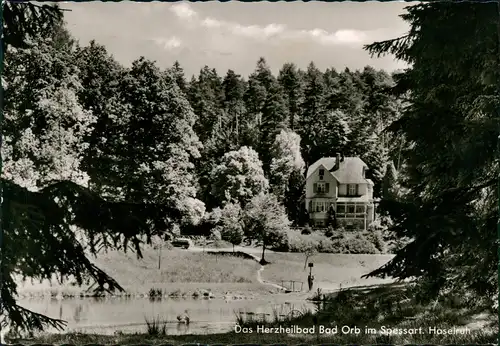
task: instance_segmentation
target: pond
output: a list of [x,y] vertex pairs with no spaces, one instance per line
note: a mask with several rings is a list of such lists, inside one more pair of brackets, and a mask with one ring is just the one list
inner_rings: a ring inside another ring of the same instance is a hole
[[[286,299],[273,295],[266,299],[262,298],[249,300],[241,299],[235,300],[213,299],[163,299],[159,301],[151,301],[147,299],[106,298],[100,299],[87,298],[77,299],[26,299],[19,301],[20,305],[35,312],[67,321],[66,329],[61,332],[73,332],[106,334],[110,335],[118,331],[125,333],[143,333],[147,331],[146,320],[151,320],[157,319],[166,322],[167,333],[171,335],[186,334],[208,334],[226,332],[234,329],[237,315],[250,316],[263,316],[259,314],[267,314],[268,319],[274,318],[275,314],[282,316],[314,309],[314,304],[298,298],[290,297]],[[190,319],[189,326],[178,323],[177,316],[181,314],[187,309]],[[47,330],[47,332],[57,332],[54,330]]]

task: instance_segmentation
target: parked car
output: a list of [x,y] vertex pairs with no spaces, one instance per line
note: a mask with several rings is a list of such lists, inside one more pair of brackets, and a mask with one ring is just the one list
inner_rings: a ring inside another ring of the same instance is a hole
[[191,239],[183,238],[178,238],[174,240],[173,240],[171,244],[175,247],[180,247],[186,249],[193,246],[194,245],[192,240]]

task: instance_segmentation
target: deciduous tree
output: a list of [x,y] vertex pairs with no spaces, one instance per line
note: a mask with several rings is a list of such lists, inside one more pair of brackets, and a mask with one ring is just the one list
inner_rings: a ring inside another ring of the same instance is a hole
[[245,231],[248,237],[256,239],[262,243],[262,251],[261,264],[266,264],[265,255],[265,249],[271,246],[276,246],[283,242],[287,236],[286,231],[288,230],[290,223],[287,217],[284,209],[273,194],[262,194],[262,193],[252,198],[245,209]]
[[297,172],[303,175],[305,163],[302,157],[300,144],[301,140],[299,135],[294,132],[282,130],[276,137],[273,145],[271,149],[271,155],[272,159],[270,167],[270,184],[273,192],[277,197],[280,202],[283,202],[288,191],[288,183],[293,172]]
[[267,192],[269,185],[268,181],[264,174],[261,161],[259,159],[258,154],[251,148],[243,147],[236,151],[227,152],[222,159],[221,163],[214,168],[211,174],[212,186],[212,193],[218,200],[221,205],[233,201],[237,201],[243,207],[255,196],[261,193]]

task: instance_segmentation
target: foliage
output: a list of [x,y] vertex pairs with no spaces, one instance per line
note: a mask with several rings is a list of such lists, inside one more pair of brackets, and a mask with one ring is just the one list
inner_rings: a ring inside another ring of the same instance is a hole
[[290,224],[283,206],[279,204],[276,197],[271,194],[265,194],[261,193],[251,199],[245,209],[244,224],[245,222],[245,234],[248,238],[257,240],[261,242],[263,247],[262,258],[264,262],[264,253],[266,247],[271,247],[276,244],[282,243]]
[[91,131],[83,138],[89,147],[83,153],[82,166],[89,176],[89,184],[92,189],[102,194],[113,196],[117,194],[115,187],[122,185],[120,175],[109,173],[116,171],[119,164],[118,160],[121,156],[121,149],[125,144],[125,136],[130,116],[130,106],[122,100],[120,89],[120,82],[127,71],[107,53],[105,47],[91,41],[88,46],[76,48],[72,55],[78,70],[78,77],[82,86],[78,91],[78,99],[81,106],[95,117],[96,121]]
[[337,239],[332,240],[330,249],[323,252],[330,252],[334,249],[339,252],[334,253],[360,254],[375,254],[379,253],[379,251],[374,243],[361,234],[357,234],[356,236],[344,236],[343,238]]
[[387,249],[386,248],[386,244],[381,230],[369,230],[363,234],[364,238],[366,238],[369,242],[373,244],[379,253],[386,253]]
[[270,183],[273,193],[277,196],[280,201],[283,201],[287,192],[287,186],[293,172],[298,172],[299,174],[303,174],[305,164],[300,153],[300,136],[294,132],[282,130],[276,137],[273,145],[271,149],[271,155],[272,157],[269,174],[270,178]]
[[303,251],[303,252],[305,256],[304,266],[304,270],[306,269],[309,259],[318,253],[318,247],[314,244],[311,242],[309,242],[305,247]]
[[[126,250],[131,248],[141,257],[141,243],[150,241],[152,236],[161,234],[182,218],[181,212],[166,201],[108,201],[82,185],[81,156],[87,145],[81,141],[92,127],[92,114],[79,104],[78,95],[81,85],[71,59],[72,41],[61,27],[61,12],[43,4],[2,2],[4,25],[3,47],[9,46],[11,53],[7,58],[8,67],[5,72],[6,91],[4,104],[7,118],[2,128],[8,140],[1,156],[8,156],[7,165],[8,170],[1,178],[2,191],[1,224],[2,233],[1,252],[2,256],[0,298],[6,323],[10,323],[12,329],[30,331],[50,326],[61,328],[65,322],[27,310],[16,303],[18,278],[38,280],[52,279],[54,275],[61,281],[72,280],[79,286],[88,281],[94,283],[97,290],[110,292],[124,290],[121,286],[87,258],[87,254],[96,255],[101,249],[112,248]],[[17,174],[22,166],[25,174],[20,180]]]
[[243,147],[236,151],[227,152],[222,159],[221,163],[214,168],[211,173],[212,187],[212,194],[217,198],[218,202],[222,205],[228,202],[235,201],[239,203],[244,207],[254,196],[267,191],[268,187],[268,181],[262,169],[262,165],[257,153],[251,148],[247,147]]
[[222,226],[218,225],[212,229],[210,234],[209,239],[213,241],[218,241],[222,240],[222,232],[223,230]]
[[496,82],[498,75],[498,19],[497,3],[467,3],[433,2],[408,7],[408,13],[401,17],[411,25],[408,35],[392,40],[375,43],[366,48],[375,55],[390,53],[412,65],[397,76],[396,91],[404,95],[408,104],[401,117],[391,126],[392,130],[404,137],[406,143],[402,150],[404,174],[400,174],[400,184],[408,190],[402,201],[386,201],[380,206],[389,211],[395,225],[391,229],[400,238],[408,237],[412,241],[397,252],[395,258],[381,269],[375,271],[370,275],[391,275],[400,279],[416,277],[425,282],[429,296],[436,296],[442,289],[471,290],[482,296],[493,296],[498,292],[497,271],[497,258],[498,240],[495,231],[498,215],[497,197],[498,155],[498,86]]
[[333,205],[331,205],[328,210],[327,213],[327,227],[329,228],[333,228],[337,227],[337,222],[335,209],[334,209]]
[[[29,48],[13,48],[4,61],[9,67],[3,75],[5,85],[4,111],[5,117],[3,126],[4,144],[2,148],[2,155],[4,162],[3,173],[4,177],[32,190],[45,186],[52,181],[65,180],[86,184],[88,177],[81,167],[82,156],[88,146],[83,137],[91,131],[95,118],[91,112],[84,110],[78,102],[76,95],[82,88],[78,80],[77,69],[70,65],[72,41],[64,41],[65,32],[59,26],[52,36],[39,38],[36,46]],[[30,64],[29,61],[41,61],[37,64]]]
[[334,228],[332,226],[328,226],[327,230],[325,232],[325,236],[330,237],[332,237],[334,234]]
[[303,228],[301,232],[301,234],[306,235],[308,235],[312,233],[312,231],[311,227],[307,226]]
[[[59,327],[63,326],[63,321],[53,319],[37,314],[17,305],[15,298],[18,276],[35,280],[52,279],[55,274],[60,281],[74,280],[79,286],[88,281],[97,283],[97,289],[110,292],[124,290],[121,286],[87,258],[86,252],[96,255],[102,248],[131,249],[141,256],[141,245],[145,240],[150,242],[152,236],[172,226],[164,215],[180,217],[177,211],[165,205],[149,205],[121,202],[111,203],[91,193],[85,188],[70,182],[61,182],[50,185],[37,192],[32,192],[2,178],[3,187],[2,222],[3,235],[2,250],[2,306],[8,319],[16,329],[25,330],[40,329],[47,324]],[[87,246],[83,247],[73,229],[81,229],[85,237]]]
[[231,203],[227,203],[221,211],[220,224],[222,228],[221,231],[221,239],[230,243],[234,245],[238,245],[242,242],[244,233],[243,228],[242,221],[243,213],[239,204]]
[[163,336],[167,335],[167,322],[163,321],[161,317],[159,315],[151,320],[147,318],[145,318],[146,325],[147,329],[147,335],[152,336]]
[[4,53],[7,47],[24,48],[28,48],[31,40],[37,37],[42,33],[46,32],[50,32],[53,27],[61,23],[63,16],[61,9],[56,5],[42,5],[26,2],[2,1],[3,27],[2,35],[3,49]]
[[283,203],[286,209],[289,219],[293,222],[295,226],[302,226],[308,223],[309,219],[309,214],[306,209],[304,201],[305,195],[305,178],[304,174],[296,170],[292,172],[287,183],[287,187],[285,197]]
[[173,77],[168,73],[163,73],[151,62],[142,58],[132,63],[132,67],[124,78],[122,89],[124,101],[130,104],[130,112],[133,116],[129,120],[124,146],[121,150],[122,161],[117,167],[117,174],[122,174],[124,185],[125,199],[136,201],[160,201],[166,198],[186,213],[199,212],[200,208],[193,200],[196,196],[196,190],[193,160],[199,157],[201,144],[193,130],[195,116],[189,103],[182,94]]
[[289,127],[293,132],[300,121],[300,117],[301,113],[300,106],[302,102],[303,92],[301,76],[297,67],[293,64],[289,63],[285,63],[280,71],[277,79],[283,89],[285,100],[288,104],[289,116]]
[[398,194],[397,183],[397,172],[393,162],[389,162],[386,167],[386,171],[382,183],[382,195],[384,199],[393,199],[397,198]]
[[348,232],[350,233],[339,234],[335,232],[333,238],[321,232],[315,232],[308,234],[304,234],[300,231],[293,229],[286,231],[286,246],[283,246],[283,249],[272,249],[278,251],[304,253],[311,253],[312,255],[316,253],[355,254],[372,254],[387,253],[387,241],[383,238],[376,234],[363,234]]

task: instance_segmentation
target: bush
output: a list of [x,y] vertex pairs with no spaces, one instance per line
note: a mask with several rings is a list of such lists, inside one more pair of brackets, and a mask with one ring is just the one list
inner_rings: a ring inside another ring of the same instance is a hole
[[322,253],[346,253],[345,248],[342,241],[338,239],[334,240],[324,241],[319,241],[318,247],[318,251]]
[[306,235],[308,235],[312,233],[312,231],[311,227],[307,225],[301,232],[301,234]]
[[[394,253],[405,246],[409,243],[411,239],[407,238],[402,238],[398,237],[396,233],[391,230],[393,223],[390,217],[385,215],[381,215],[369,226],[368,230],[375,234],[373,236],[369,236],[374,243],[377,248],[382,252],[387,253]],[[383,245],[381,243],[382,241]]]
[[291,251],[289,238],[286,232],[277,232],[273,240],[274,240],[272,244],[271,250],[281,252],[287,252]]
[[374,229],[376,230],[369,230],[366,232],[364,237],[375,246],[376,249],[381,253],[385,253],[386,251],[386,244],[383,238],[382,231],[378,229]]
[[342,226],[340,226],[336,228],[337,233],[341,234],[345,234],[346,233],[346,229]]
[[379,235],[364,236],[360,233],[349,232],[342,234],[335,231],[332,238],[327,237],[325,232],[314,232],[309,235],[305,235],[297,230],[291,230],[287,232],[286,242],[286,246],[283,246],[281,251],[285,251],[296,252],[303,253],[312,246],[316,248],[318,252],[323,253],[352,254],[377,254],[381,252],[377,247],[382,247],[383,243],[381,244],[377,243],[380,239]]
[[342,242],[342,246],[344,246],[346,252],[352,254],[375,254],[380,253],[372,242],[371,242],[359,233],[356,237],[347,238]]
[[312,246],[310,245],[314,245],[314,242],[310,240],[307,240],[299,238],[289,242],[289,251],[292,252],[297,252],[302,253],[304,252]]
[[325,236],[328,237],[332,237],[334,234],[334,230],[332,226],[328,226],[327,231],[326,229]]

